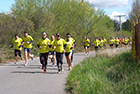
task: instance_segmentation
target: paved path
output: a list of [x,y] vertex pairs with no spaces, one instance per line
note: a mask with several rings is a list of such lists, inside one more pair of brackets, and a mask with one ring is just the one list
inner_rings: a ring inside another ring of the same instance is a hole
[[[47,73],[43,73],[42,68],[41,70],[41,65],[39,61],[39,58],[35,58],[34,60],[29,60],[29,64],[26,68],[24,65],[24,61],[19,62],[19,64],[10,63],[2,65],[0,65],[0,94],[64,94],[65,92],[66,79],[68,75],[69,71],[68,70],[68,66],[65,59],[65,55],[64,58],[64,72],[60,73],[62,74],[57,74],[57,68],[56,66],[52,67],[50,62],[50,58],[48,61],[48,66]],[[74,56],[74,65],[78,64],[81,61],[88,56],[83,55],[85,54],[83,53],[75,53]],[[95,54],[95,52],[90,52],[90,56],[94,56]]]

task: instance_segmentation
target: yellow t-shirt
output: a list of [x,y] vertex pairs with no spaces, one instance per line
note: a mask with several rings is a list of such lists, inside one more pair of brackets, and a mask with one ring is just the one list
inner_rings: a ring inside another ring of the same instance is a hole
[[110,40],[109,41],[110,45],[114,44],[114,40],[112,39]]
[[115,44],[119,44],[119,39],[115,39]]
[[90,40],[88,39],[84,39],[83,41],[85,46],[90,46]]
[[99,42],[101,41],[98,40],[96,40],[93,42],[94,46],[98,47],[99,46]]
[[66,39],[66,43],[67,45],[65,51],[66,52],[71,52],[73,50],[71,48],[74,43],[72,40],[67,41]]
[[14,49],[18,50],[22,50],[22,47],[19,48],[19,46],[20,46],[22,41],[24,41],[20,38],[16,39],[14,38],[12,42],[13,45],[14,43]]
[[104,43],[105,46],[107,44],[107,40],[105,39],[103,39]]
[[23,47],[24,45],[24,48],[32,48],[32,43],[27,44],[27,42],[33,41],[33,38],[32,37],[28,35],[27,37],[23,36],[22,39],[24,43]]
[[104,41],[102,40],[101,39],[100,44],[99,46],[103,46]]
[[53,51],[56,50],[52,48],[54,47],[52,46],[55,40],[54,40],[50,42],[51,48],[50,47],[49,51]]
[[63,47],[66,43],[64,39],[60,38],[59,40],[56,39],[53,44],[53,46],[57,46],[56,47],[55,51],[61,53],[63,53],[64,47]]
[[122,39],[122,43],[124,43],[124,39]]
[[41,40],[40,38],[37,44],[40,46],[41,46],[40,53],[45,53],[49,52],[49,48],[48,43],[50,43],[50,40],[48,38],[44,39],[41,38]]
[[130,42],[134,41],[131,39],[133,38],[128,39],[130,40]]
[[124,39],[124,44],[128,44],[129,40],[130,39]]

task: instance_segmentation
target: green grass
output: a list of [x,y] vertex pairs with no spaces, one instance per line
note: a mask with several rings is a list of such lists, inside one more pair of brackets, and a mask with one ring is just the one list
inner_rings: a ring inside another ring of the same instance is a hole
[[139,94],[140,92],[140,66],[132,57],[131,52],[125,52],[114,57],[106,58],[108,57],[101,56],[95,57],[91,57],[85,60],[78,65],[74,67],[72,71],[70,73],[67,79],[67,90],[71,92],[73,94],[121,94],[119,93],[126,94]]

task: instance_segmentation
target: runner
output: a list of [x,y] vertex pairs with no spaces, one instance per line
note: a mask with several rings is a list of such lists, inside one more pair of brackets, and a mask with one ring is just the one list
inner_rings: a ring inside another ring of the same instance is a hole
[[99,45],[101,49],[102,51],[103,49],[104,42],[101,37],[99,41],[100,43]]
[[129,39],[126,37],[125,36],[124,43],[125,47],[127,47],[129,42]]
[[[53,48],[55,49],[56,53],[56,58],[57,62],[58,72],[59,73],[64,70],[63,67],[63,53],[65,52],[66,44],[65,40],[61,38],[59,33],[56,34],[56,39],[53,44]],[[61,64],[61,66],[58,65]]]
[[51,40],[50,44],[51,46],[49,50],[49,56],[50,54],[49,58],[51,59],[52,65],[53,67],[55,63],[55,54],[56,56],[55,48],[54,50],[52,46],[55,40],[55,39],[54,35],[51,36]]
[[72,40],[74,44],[74,47],[72,49],[71,62],[71,66],[73,66],[73,60],[74,48],[76,45],[76,43],[72,36],[71,37],[70,33],[67,33],[67,35],[70,35],[70,40]]
[[13,39],[11,48],[13,48],[14,45],[14,50],[16,62],[14,63],[18,64],[18,60],[17,55],[18,54],[22,61],[23,59],[23,58],[21,54],[22,48],[21,43],[22,45],[22,40],[23,39],[19,38],[18,34],[15,34],[15,38]]
[[65,50],[65,54],[69,68],[69,70],[72,70],[71,66],[71,62],[72,50],[74,47],[74,43],[71,39],[70,35],[67,35],[66,43],[67,45]]
[[95,48],[96,56],[98,52],[98,47],[100,42],[99,41],[97,38],[98,37],[96,37],[93,43],[93,45]]
[[90,54],[89,53],[90,39],[89,41],[88,37],[84,37],[83,44],[84,42],[85,54],[86,55]]
[[121,44],[121,39],[122,38],[118,37],[119,41],[119,47]]
[[106,41],[105,37],[103,37],[104,45],[103,45],[106,50],[107,39]]
[[33,56],[35,55],[31,55],[31,51],[33,39],[31,36],[29,36],[27,31],[24,31],[24,36],[22,37],[23,43],[22,44],[24,48],[25,61],[25,65],[26,67],[28,63],[27,54],[29,58],[30,56],[33,61]]
[[42,65],[42,69],[44,70],[44,73],[46,73],[47,65],[47,63],[49,51],[50,40],[47,38],[46,37],[47,35],[44,31],[42,34],[42,38],[38,40],[40,41],[37,42],[37,46],[39,47],[40,51],[40,61]]
[[133,41],[131,36],[129,39],[129,44],[132,45],[132,41]]
[[122,48],[124,45],[124,38],[122,38]]
[[119,41],[118,37],[116,37],[115,42],[115,47],[118,48],[119,44],[120,41]]
[[111,49],[113,49],[114,41],[112,37],[111,36],[109,42]]

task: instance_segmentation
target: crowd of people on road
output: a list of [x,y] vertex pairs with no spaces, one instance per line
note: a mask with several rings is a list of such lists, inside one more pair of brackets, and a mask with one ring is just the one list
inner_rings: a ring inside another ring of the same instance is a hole
[[122,47],[127,47],[127,46],[132,44],[132,37],[131,37],[128,39],[127,37],[123,38],[118,37],[114,38],[115,37],[110,37],[110,40],[107,41],[105,38],[105,37],[97,39],[99,38],[95,37],[95,39],[91,45],[91,43],[89,39],[87,38],[89,37],[84,37],[83,42],[85,51],[85,55],[89,55],[89,50],[90,46],[94,46],[96,54],[97,54],[99,49],[101,50],[106,49],[108,43],[111,49],[115,48],[113,47],[118,48],[119,46]]
[[[44,31],[42,34],[42,37],[38,40],[37,45],[39,49],[40,55],[39,54],[40,60],[41,65],[42,63],[42,70],[44,70],[44,73],[48,73],[47,72],[48,57],[49,59],[50,57],[52,64],[53,67],[55,63],[55,58],[56,60],[58,69],[58,73],[59,73],[64,70],[63,65],[63,55],[64,53],[67,61],[68,66],[68,70],[72,70],[73,63],[73,59],[74,47],[76,46],[76,42],[75,41],[69,33],[66,34],[66,39],[61,38],[60,34],[58,33],[56,33],[56,40],[54,35],[51,36],[51,40],[48,38],[46,33]],[[98,49],[106,49],[107,44],[109,43],[111,49],[115,48],[114,47],[118,48],[120,46],[125,46],[125,48],[128,44],[132,44],[132,37],[129,38],[129,39],[126,37],[121,39],[120,37],[115,37],[117,38],[111,37],[110,36],[110,40],[107,41],[105,38],[106,37],[100,38],[98,40],[97,36],[95,39],[91,44],[90,40],[87,38],[89,37],[84,37],[83,42],[82,40],[84,47],[85,51],[85,55],[89,55],[89,50],[90,46],[94,46],[96,54],[98,53]],[[18,54],[22,61],[23,60],[22,53],[21,55],[22,48],[24,48],[24,52],[25,64],[23,65],[27,66],[28,64],[28,57],[30,57],[33,61],[34,56],[31,52],[33,39],[28,33],[27,31],[24,31],[24,35],[21,39],[18,35],[19,34],[15,34],[15,37],[12,42],[11,48],[15,47],[14,48],[14,52],[16,61],[16,65],[18,63],[18,59],[17,56]]]
[[[76,45],[75,41],[70,34],[71,33],[67,33],[66,38],[66,39],[61,38],[60,34],[58,32],[56,35],[56,40],[54,35],[51,36],[51,41],[48,37],[47,39],[47,35],[44,31],[42,34],[42,37],[38,40],[37,45],[40,51],[39,50],[40,54],[40,62],[42,65],[42,70],[44,70],[44,73],[47,73],[47,64],[48,58],[50,58],[52,63],[52,66],[54,66],[55,62],[55,58],[57,62],[58,72],[59,73],[64,70],[63,67],[63,55],[65,52],[66,61],[67,59],[68,68],[71,72],[73,64],[72,60],[73,62],[73,56],[74,48]],[[24,31],[24,36],[21,38],[19,38],[18,34],[15,34],[15,38],[13,39],[12,44],[10,48],[13,48],[14,46],[15,60],[16,58],[16,63],[17,65],[18,61],[17,55],[20,55],[19,56],[23,61],[23,58],[21,54],[22,48],[23,46],[24,50],[25,66],[29,65],[28,64],[28,57],[29,57],[33,60],[34,55],[32,54],[31,53],[33,39],[30,35],[29,36],[27,31]]]

